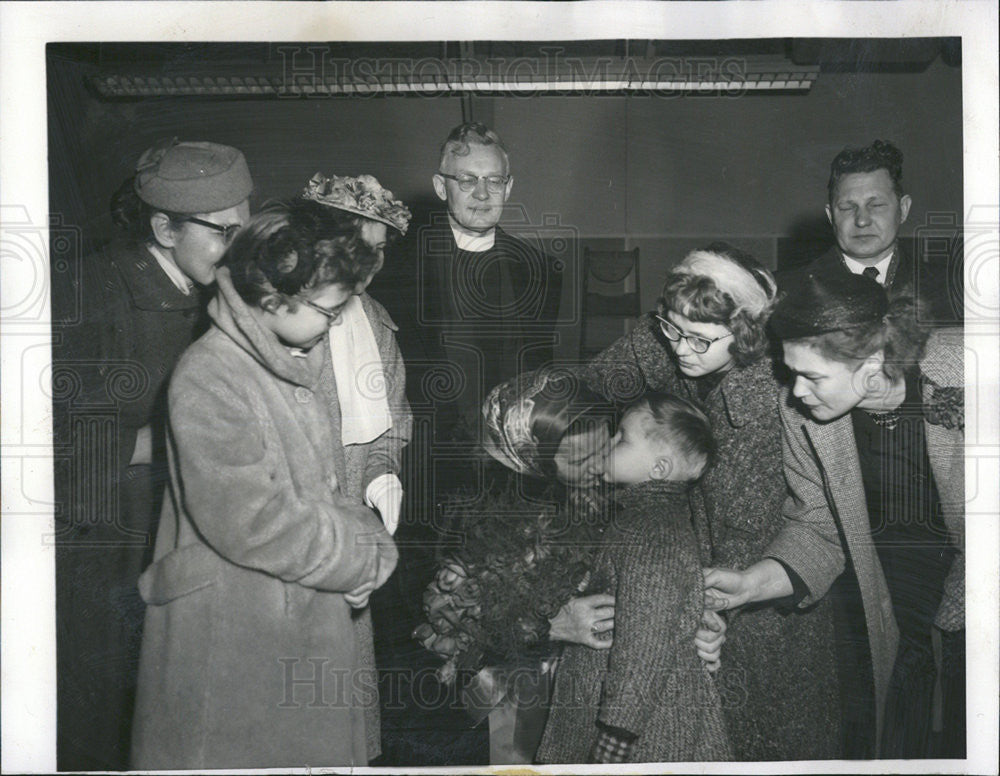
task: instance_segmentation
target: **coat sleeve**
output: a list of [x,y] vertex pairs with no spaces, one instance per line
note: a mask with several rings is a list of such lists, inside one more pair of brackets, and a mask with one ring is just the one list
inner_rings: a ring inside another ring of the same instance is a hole
[[827,498],[821,471],[803,430],[801,416],[787,408],[783,393],[779,405],[781,409],[783,466],[788,492],[782,511],[785,524],[764,555],[778,559],[796,572],[810,592],[798,604],[804,608],[817,602],[826,592],[845,567],[845,558],[838,528]]
[[[636,531],[617,533],[611,541],[622,542],[615,550],[616,565],[614,642],[610,650],[608,670],[604,683],[598,721],[603,725],[641,737],[649,719],[664,716],[653,712],[663,704],[695,702],[700,677],[685,674],[690,663],[682,656],[684,650],[695,656],[694,636],[702,613],[703,582],[693,531],[684,529],[679,516],[661,516],[673,523],[665,536],[652,539]],[[666,730],[658,728],[647,733],[680,743],[687,733],[682,729]],[[681,726],[686,722],[687,716],[683,713],[666,716]],[[699,661],[697,670],[704,670]]]
[[409,443],[412,433],[412,414],[406,396],[406,374],[405,365],[395,335],[396,326],[383,307],[374,300],[370,300],[374,314],[373,328],[376,332],[377,344],[382,361],[388,403],[393,426],[369,446],[362,486],[366,489],[370,482],[384,474],[399,475],[402,449]]
[[235,564],[267,573],[284,581],[326,591],[347,592],[386,573],[379,563],[395,566],[396,550],[373,512],[360,505],[350,503],[331,487],[322,493],[297,493],[282,465],[284,455],[266,435],[257,415],[258,404],[249,391],[238,386],[238,374],[224,374],[225,364],[215,364],[215,368],[178,370],[169,393],[171,434],[183,508],[206,543],[221,556]]
[[612,401],[624,403],[631,402],[647,390],[647,382],[642,360],[636,350],[634,331],[613,343],[600,353],[588,364],[581,368],[581,377],[592,390]]

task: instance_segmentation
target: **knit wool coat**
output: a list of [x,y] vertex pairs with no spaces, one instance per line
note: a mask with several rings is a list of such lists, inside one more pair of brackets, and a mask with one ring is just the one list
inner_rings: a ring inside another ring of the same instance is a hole
[[629,755],[629,762],[668,762],[730,759],[731,755],[716,685],[697,654],[694,642],[703,607],[703,581],[687,496],[672,483],[647,482],[627,487],[616,497],[617,509],[594,563],[590,592],[608,592],[616,597],[614,640],[610,650],[596,650],[577,644],[567,644],[557,669],[550,714],[538,755],[539,762],[586,763],[602,724],[637,737]]
[[[325,341],[312,349],[307,358],[295,358],[251,315],[222,269],[218,275],[219,293],[209,310],[215,326],[182,357],[170,386],[171,493],[162,514],[154,562],[139,581],[147,607],[133,738],[134,769],[189,769],[342,765],[365,765],[377,752],[376,681],[372,665],[370,627],[360,622],[342,595],[366,582],[383,583],[396,565],[397,549],[376,515],[359,504],[361,483],[386,471],[385,457],[376,454],[368,467],[368,451],[344,451],[329,391],[335,391]],[[372,312],[378,305],[365,303],[385,363],[392,367],[391,333]],[[394,419],[392,432],[407,434],[409,418]]]
[[[774,606],[751,607],[730,614],[721,670],[716,675],[735,758],[741,761],[835,758],[839,753],[839,697],[831,601],[820,601],[808,610],[796,612]],[[778,406],[779,386],[771,360],[764,358],[750,365],[731,369],[703,400],[719,450],[715,460],[692,493],[691,505],[704,565],[743,569],[759,561],[783,525],[782,508],[787,491],[782,468],[781,428]],[[648,389],[670,392],[698,400],[696,381],[679,373],[654,318],[649,316],[586,367],[585,378],[597,390],[613,400],[630,401]]]

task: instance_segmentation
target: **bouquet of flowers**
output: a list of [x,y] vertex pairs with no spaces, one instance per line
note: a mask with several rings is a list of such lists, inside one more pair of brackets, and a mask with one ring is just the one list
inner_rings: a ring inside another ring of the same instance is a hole
[[443,682],[452,683],[460,671],[476,672],[484,666],[509,667],[534,662],[548,655],[551,648],[547,640],[550,619],[586,582],[592,557],[603,529],[603,514],[590,503],[581,509],[558,507],[554,504],[528,500],[510,487],[472,505],[454,504],[446,510],[451,524],[457,526],[465,542],[443,556],[437,575],[423,594],[426,619],[412,634],[427,648],[446,659],[437,672]]

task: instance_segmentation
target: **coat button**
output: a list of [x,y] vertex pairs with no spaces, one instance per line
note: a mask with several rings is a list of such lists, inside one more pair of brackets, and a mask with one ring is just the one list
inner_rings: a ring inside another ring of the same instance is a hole
[[296,401],[301,404],[308,404],[312,399],[312,392],[304,387],[300,386],[295,389],[294,393]]

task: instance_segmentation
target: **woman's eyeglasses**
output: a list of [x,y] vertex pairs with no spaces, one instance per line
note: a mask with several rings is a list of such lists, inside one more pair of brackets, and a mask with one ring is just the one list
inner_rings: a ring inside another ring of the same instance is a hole
[[185,217],[182,221],[196,224],[213,230],[221,234],[224,241],[227,245],[231,243],[237,233],[243,226],[239,224],[221,225],[209,221],[194,217]]
[[700,354],[707,352],[711,345],[720,340],[733,336],[732,332],[710,339],[697,335],[690,335],[682,332],[667,319],[657,314],[654,314],[660,323],[660,328],[666,338],[673,342],[677,342],[683,338],[687,343],[693,352]]
[[477,176],[469,174],[451,175],[439,171],[437,174],[444,178],[456,181],[460,190],[464,192],[469,192],[476,188],[480,180],[485,181],[487,189],[493,193],[501,193],[512,176],[501,176],[497,175]]
[[300,298],[296,299],[304,305],[322,314],[327,317],[329,323],[331,324],[339,318],[343,310],[343,305],[339,305],[338,307],[332,309],[328,309],[316,304],[308,299]]

